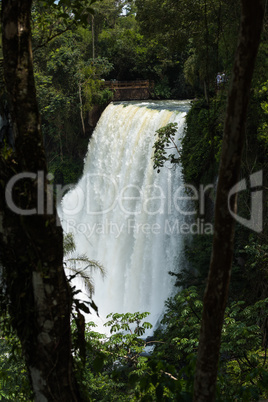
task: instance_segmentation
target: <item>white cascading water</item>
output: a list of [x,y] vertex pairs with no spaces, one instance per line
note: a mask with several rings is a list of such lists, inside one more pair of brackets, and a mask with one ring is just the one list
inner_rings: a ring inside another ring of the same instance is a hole
[[[108,313],[142,312],[147,311],[151,313],[148,319],[155,326],[163,311],[165,301],[173,292],[174,280],[168,271],[178,271],[182,250],[182,240],[179,233],[179,227],[184,222],[183,208],[178,200],[183,197],[181,169],[169,166],[161,169],[160,173],[153,169],[153,146],[156,139],[155,131],[169,123],[178,123],[177,141],[178,146],[184,127],[186,114],[190,105],[187,101],[170,101],[168,102],[134,102],[112,103],[105,109],[90,140],[82,177],[76,186],[64,196],[59,213],[64,231],[73,233],[76,245],[76,255],[86,254],[89,259],[98,261],[105,269],[106,273],[104,278],[96,271],[92,272],[95,291],[93,299],[99,310],[99,325],[105,322]],[[167,152],[176,153],[176,149],[171,149]]]

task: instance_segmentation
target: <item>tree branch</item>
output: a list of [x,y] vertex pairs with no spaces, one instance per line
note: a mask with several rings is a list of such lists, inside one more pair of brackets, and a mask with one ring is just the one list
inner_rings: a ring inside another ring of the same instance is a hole
[[46,41],[39,45],[34,48],[33,47],[33,52],[37,51],[36,50],[46,46],[48,43],[57,37],[61,35],[71,29],[71,28],[74,24],[74,22],[73,22],[63,30],[49,37]]

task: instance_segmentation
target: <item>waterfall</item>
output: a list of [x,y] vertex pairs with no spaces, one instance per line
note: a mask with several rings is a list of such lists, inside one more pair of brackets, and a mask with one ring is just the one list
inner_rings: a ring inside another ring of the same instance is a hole
[[[106,274],[104,278],[97,271],[92,272],[95,290],[93,299],[98,307],[101,322],[105,322],[106,315],[112,312],[150,312],[148,319],[152,324],[156,324],[163,310],[165,300],[173,293],[174,278],[169,275],[169,271],[178,271],[183,245],[179,229],[185,218],[181,212],[183,208],[178,206],[178,199],[182,198],[182,177],[180,167],[169,166],[161,169],[160,173],[153,169],[153,146],[156,139],[155,131],[171,122],[178,123],[177,141],[178,147],[183,132],[185,116],[191,105],[186,101],[173,101],[159,102],[133,102],[111,103],[104,111],[90,140],[82,177],[76,186],[65,195],[62,202],[60,215],[64,231],[74,233],[77,255],[86,254],[90,259],[98,261],[105,268]],[[167,152],[176,153],[173,148]]]

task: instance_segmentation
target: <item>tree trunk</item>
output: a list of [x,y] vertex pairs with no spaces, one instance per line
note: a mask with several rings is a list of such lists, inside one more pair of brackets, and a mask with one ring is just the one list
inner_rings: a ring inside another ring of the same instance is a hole
[[[228,99],[221,159],[216,197],[213,247],[207,286],[205,291],[203,311],[194,389],[194,401],[202,401],[207,402],[215,400],[216,381],[222,328],[231,272],[231,268],[233,252],[234,220],[228,209],[228,195],[233,186],[237,183],[239,179],[242,151],[244,141],[246,116],[252,77],[263,24],[264,10],[264,0],[253,1],[249,0],[241,0],[241,22],[239,38],[233,72],[233,76]],[[231,210],[236,211],[236,196],[231,198]]]
[[73,372],[73,362],[71,352],[70,316],[71,308],[71,298],[70,291],[63,268],[63,239],[61,227],[56,225],[56,212],[53,198],[47,187],[47,171],[35,91],[32,60],[30,20],[32,0],[2,0],[2,25],[4,65],[4,75],[11,106],[15,147],[11,154],[2,149],[0,156],[0,242],[1,250],[0,255],[3,272],[4,291],[12,324],[20,339],[29,371],[36,401],[80,401],[79,395]]

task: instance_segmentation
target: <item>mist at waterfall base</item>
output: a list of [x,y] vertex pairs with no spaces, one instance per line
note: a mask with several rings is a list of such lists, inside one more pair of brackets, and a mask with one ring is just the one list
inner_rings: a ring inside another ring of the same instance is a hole
[[[105,268],[105,278],[94,268],[91,273],[95,289],[93,299],[98,308],[99,318],[94,312],[85,319],[95,322],[98,326],[95,330],[102,332],[108,332],[103,325],[107,320],[108,313],[151,312],[147,319],[154,327],[158,324],[164,309],[164,301],[174,293],[174,277],[169,275],[169,271],[178,272],[182,260],[183,238],[176,229],[184,222],[185,217],[182,213],[183,195],[181,189],[178,197],[178,189],[182,184],[181,167],[168,165],[161,169],[159,174],[153,167],[153,156],[156,130],[170,123],[178,123],[176,142],[179,148],[185,122],[185,117],[190,105],[189,101],[153,101],[149,102],[133,102],[111,103],[104,111],[90,140],[84,166],[83,176],[75,187],[68,192],[63,198],[59,213],[65,233],[73,233],[76,247],[75,256],[86,255],[89,259],[98,261]],[[172,148],[167,151],[176,155],[176,150]],[[84,288],[81,281],[75,285]],[[177,190],[177,199],[173,196]],[[177,206],[180,198],[181,207]]]

